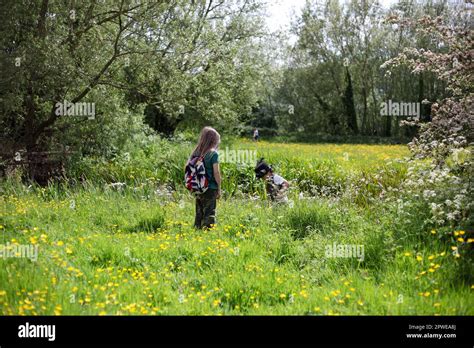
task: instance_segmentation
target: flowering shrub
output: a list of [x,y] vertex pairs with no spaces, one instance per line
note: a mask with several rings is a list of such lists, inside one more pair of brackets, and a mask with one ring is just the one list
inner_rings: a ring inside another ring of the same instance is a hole
[[[472,205],[470,195],[472,192],[468,181],[461,176],[456,174],[452,169],[447,166],[440,167],[433,163],[417,163],[413,162],[409,166],[406,179],[403,183],[400,191],[404,195],[404,199],[412,201],[421,201],[430,212],[430,216],[425,220],[425,224],[432,226],[440,227],[444,226],[455,227],[459,225],[463,225],[467,222]],[[399,204],[403,199],[399,198]]]
[[402,26],[411,26],[420,34],[438,41],[443,48],[438,52],[414,48],[407,48],[397,57],[386,62],[382,67],[394,67],[400,65],[407,65],[412,69],[412,73],[429,72],[434,73],[438,79],[446,84],[446,92],[450,94],[445,99],[433,102],[431,109],[432,122],[410,121],[402,121],[406,125],[414,125],[419,127],[419,134],[408,145],[414,157],[410,160],[406,179],[400,188],[405,197],[398,200],[420,201],[429,207],[430,216],[425,222],[434,226],[459,227],[473,228],[471,214],[473,197],[471,177],[474,168],[472,152],[473,144],[473,135],[470,127],[474,124],[472,82],[473,35],[469,28],[445,24],[442,17],[425,17],[415,22],[393,16],[387,20]]

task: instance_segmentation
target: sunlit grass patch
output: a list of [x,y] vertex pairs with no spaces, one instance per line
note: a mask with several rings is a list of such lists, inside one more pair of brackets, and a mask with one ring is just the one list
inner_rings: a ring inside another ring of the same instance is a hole
[[[242,141],[239,146],[260,146],[279,171],[295,184],[289,196],[291,204],[273,207],[264,197],[262,184],[249,177],[249,186],[219,201],[217,227],[206,232],[192,228],[194,216],[194,200],[181,189],[171,191],[153,181],[129,182],[119,190],[101,183],[89,183],[81,187],[26,187],[13,183],[3,185],[0,200],[0,243],[11,245],[38,245],[38,258],[36,262],[26,258],[0,258],[0,313],[4,315],[59,315],[63,314],[122,315],[320,315],[473,314],[472,285],[457,276],[459,262],[450,246],[440,241],[438,234],[427,231],[422,243],[413,237],[424,227],[422,223],[397,221],[397,208],[384,202],[376,195],[379,185],[396,187],[404,169],[396,169],[382,158],[385,151],[392,161],[405,154],[397,147],[368,147],[353,145],[317,145],[257,143]],[[360,192],[355,195],[345,193],[347,186],[330,187],[331,192],[300,190],[298,184],[322,186],[345,182],[348,169],[354,182],[369,181],[356,187]],[[363,246],[363,257],[328,257],[327,248],[334,245]],[[450,231],[457,248],[468,250],[468,237]],[[340,154],[344,149],[358,165],[346,167]],[[230,187],[239,181],[229,175],[224,177]],[[381,175],[375,163],[383,163]],[[297,181],[299,174],[308,182]],[[367,198],[363,205],[354,203]]]

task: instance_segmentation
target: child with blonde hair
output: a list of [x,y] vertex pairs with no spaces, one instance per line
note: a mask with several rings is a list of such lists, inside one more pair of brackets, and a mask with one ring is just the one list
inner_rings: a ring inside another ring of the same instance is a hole
[[216,207],[216,201],[221,195],[221,178],[219,166],[219,159],[217,149],[220,142],[220,135],[213,127],[204,127],[201,132],[198,142],[192,153],[186,165],[185,174],[186,186],[196,197],[196,213],[194,226],[199,229],[206,228],[210,228],[215,225]]

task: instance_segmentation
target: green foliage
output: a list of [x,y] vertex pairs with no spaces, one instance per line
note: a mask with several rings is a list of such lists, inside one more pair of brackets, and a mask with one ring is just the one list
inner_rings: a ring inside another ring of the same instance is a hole
[[[0,73],[6,78],[0,87],[1,167],[0,204],[0,230],[3,252],[19,245],[39,246],[39,259],[0,257],[0,315],[116,314],[151,315],[255,314],[358,315],[473,315],[473,234],[472,137],[468,127],[472,118],[472,65],[466,49],[472,46],[472,32],[467,29],[470,17],[459,5],[438,1],[425,3],[401,2],[384,11],[376,2],[308,2],[295,29],[299,41],[291,48],[280,35],[271,43],[260,20],[262,1],[96,2],[31,2],[6,0],[0,6],[4,21],[0,33]],[[194,201],[183,185],[184,166],[196,140],[197,130],[206,124],[216,127],[223,135],[220,147],[223,196],[218,204],[218,225],[206,231],[192,229]],[[22,155],[50,149],[72,150],[60,179],[42,187],[25,179],[35,170],[35,164],[11,166],[11,154],[20,151]],[[433,102],[422,110],[420,122],[404,123],[413,128],[403,131],[393,117],[379,118],[379,103],[387,98]],[[290,183],[287,205],[268,202],[263,181],[255,179],[254,160],[263,157]],[[93,117],[57,114],[57,102],[92,103],[96,108]],[[263,138],[279,133],[278,138],[256,142],[228,136],[248,134],[252,127],[260,127]],[[240,163],[223,156],[226,149],[251,151],[256,157]],[[405,146],[390,145],[412,135],[419,124],[420,132],[410,145],[413,159]],[[358,254],[338,255],[328,252],[342,246]],[[429,19],[425,14],[443,15]],[[395,134],[397,138],[379,141]]]
[[[277,121],[279,135],[309,138],[313,141],[325,135],[335,135],[345,138],[359,133],[364,136],[411,138],[416,134],[417,129],[413,127],[400,127],[400,121],[406,120],[407,116],[380,116],[381,103],[389,100],[420,103],[420,118],[424,123],[433,117],[429,104],[447,95],[445,77],[452,76],[455,72],[446,73],[443,78],[435,69],[423,69],[422,73],[411,75],[412,70],[421,72],[414,67],[399,66],[387,73],[381,66],[388,60],[401,55],[411,57],[410,50],[418,51],[426,55],[426,62],[430,62],[430,54],[438,54],[442,58],[447,46],[439,44],[442,38],[413,28],[405,23],[412,20],[423,20],[426,15],[442,17],[444,21],[461,28],[469,28],[469,5],[444,1],[414,2],[397,2],[386,8],[374,0],[341,2],[335,1],[308,1],[292,29],[298,41],[289,48],[279,43],[279,61],[283,61],[282,67],[271,72],[274,79],[266,78],[264,96],[252,121],[252,125],[258,125],[260,119],[273,119]],[[461,40],[470,36],[468,30],[454,35]],[[458,62],[466,61],[465,50],[459,50]],[[400,21],[395,25],[392,17],[399,17]],[[468,42],[457,47],[470,47]],[[469,73],[463,75],[467,83]],[[261,116],[263,109],[266,117]]]
[[[0,229],[5,239],[11,243],[40,245],[37,263],[24,258],[2,258],[0,276],[0,311],[3,315],[22,314],[200,315],[209,314],[238,315],[335,315],[395,315],[472,314],[470,268],[450,253],[450,246],[421,225],[401,219],[395,204],[380,199],[362,208],[345,201],[323,196],[299,198],[298,192],[289,193],[294,205],[271,206],[261,200],[233,197],[218,202],[218,226],[210,231],[196,231],[192,227],[194,201],[189,195],[162,189],[154,194],[144,185],[112,187],[89,181],[80,186],[27,186],[9,181],[2,183],[0,201]],[[326,249],[334,244],[364,246],[363,258],[327,257]],[[423,241],[405,237],[419,234],[420,228],[426,234]],[[412,215],[423,215],[425,207],[418,206]],[[460,249],[461,259],[469,256],[469,250]],[[324,156],[322,146],[314,145],[320,156]],[[291,148],[285,147],[286,156],[291,156]],[[169,143],[177,152],[178,143]],[[395,147],[391,156],[399,156]],[[454,237],[451,229],[444,232]]]
[[[181,122],[193,129],[205,123],[212,123],[217,126],[235,124],[239,115],[248,113],[256,102],[255,91],[258,87],[261,68],[267,63],[251,45],[253,40],[263,35],[261,23],[255,15],[261,11],[261,4],[255,1],[214,3],[210,1],[198,2],[179,1],[173,2],[144,1],[136,4],[129,2],[99,2],[92,0],[79,3],[53,2],[28,3],[15,1],[3,1],[0,9],[5,19],[1,31],[1,44],[5,49],[0,57],[2,76],[9,77],[1,89],[0,124],[3,130],[1,140],[5,147],[5,159],[17,151],[60,150],[67,147],[79,154],[109,156],[120,152],[122,143],[138,134],[150,132],[142,126],[144,109],[147,105],[147,121],[152,128],[170,136]],[[59,112],[58,103],[87,103],[95,109],[94,115],[64,115]]]
[[294,231],[291,235],[298,239],[306,237],[309,233],[319,233],[325,236],[338,226],[332,221],[334,220],[332,208],[326,205],[322,205],[312,201],[311,204],[306,204],[298,205],[285,216],[285,221],[290,228]]

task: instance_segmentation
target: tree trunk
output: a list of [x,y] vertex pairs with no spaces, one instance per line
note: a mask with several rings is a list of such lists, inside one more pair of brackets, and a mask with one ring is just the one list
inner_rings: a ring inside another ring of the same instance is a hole
[[349,128],[353,134],[358,134],[357,117],[354,103],[354,99],[352,83],[350,74],[348,68],[346,68],[346,83],[347,83],[345,91],[343,98],[343,102],[346,112],[347,120],[347,124]]
[[362,89],[363,103],[364,101],[363,110],[362,120],[361,129],[361,133],[363,134],[367,134],[367,124],[366,126],[367,120],[368,107],[367,102],[367,92],[365,84],[364,85]]

